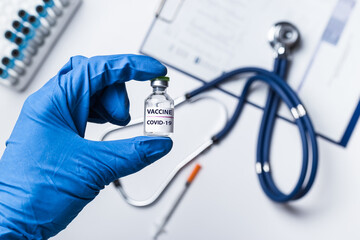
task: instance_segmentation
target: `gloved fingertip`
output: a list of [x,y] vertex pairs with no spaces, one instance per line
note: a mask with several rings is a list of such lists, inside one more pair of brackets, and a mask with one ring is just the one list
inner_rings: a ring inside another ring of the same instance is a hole
[[161,76],[165,76],[167,73],[167,68],[161,63],[157,60],[155,59],[153,59],[154,63],[153,62],[153,66],[157,68],[158,69],[154,72],[158,72],[160,75]]
[[159,61],[154,58],[148,56],[140,55],[130,55],[127,60],[133,64],[133,68],[137,69],[138,73],[135,79],[138,80],[146,80],[160,76],[165,76],[167,73],[167,68]]
[[143,160],[144,161],[149,164],[161,158],[167,154],[168,153],[169,153],[172,148],[174,142],[170,139],[172,138],[164,137],[149,137],[144,136],[140,137],[137,137],[133,140],[137,142],[136,147],[136,149],[140,154]]

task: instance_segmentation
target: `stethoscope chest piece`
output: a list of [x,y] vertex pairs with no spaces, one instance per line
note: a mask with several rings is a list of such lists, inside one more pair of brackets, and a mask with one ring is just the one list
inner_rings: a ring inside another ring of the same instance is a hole
[[292,50],[299,44],[300,40],[300,33],[298,29],[292,24],[288,22],[278,22],[271,27],[268,33],[268,40],[270,44],[275,51],[277,55],[277,57],[281,57],[282,56],[286,57],[289,53]]

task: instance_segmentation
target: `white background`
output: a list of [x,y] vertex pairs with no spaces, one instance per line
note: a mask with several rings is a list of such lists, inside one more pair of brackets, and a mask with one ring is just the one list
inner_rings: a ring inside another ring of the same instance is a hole
[[[246,106],[242,117],[226,140],[200,158],[203,168],[191,187],[167,228],[168,232],[161,239],[341,239],[359,239],[358,222],[360,212],[359,167],[360,151],[358,145],[360,139],[359,124],[356,128],[346,150],[319,138],[320,162],[318,174],[314,187],[306,197],[298,201],[285,205],[272,203],[263,193],[254,170],[255,154],[258,129],[261,118],[261,111],[250,106]],[[1,112],[0,125],[0,148],[2,152],[26,97],[38,89],[64,65],[70,56],[79,54],[87,56],[121,53],[137,53],[141,43],[153,19],[158,0],[109,0],[105,1],[85,0],[83,4],[32,83],[22,94],[0,87],[0,108]],[[112,186],[106,187],[93,202],[88,205],[71,224],[54,239],[151,239],[151,234],[156,222],[161,219],[181,189],[188,174],[191,169],[187,169],[177,180],[168,193],[153,208],[139,209],[128,206],[118,194]],[[174,150],[165,158],[141,172],[125,179],[129,191],[134,197],[143,198],[149,196],[166,176],[172,167],[209,136],[220,119],[218,112],[219,108],[204,101],[187,108],[180,109],[175,114]],[[277,124],[272,154],[275,177],[283,189],[290,189],[298,174],[300,155],[300,146],[296,127],[281,120]],[[131,111],[133,118],[141,116],[143,109],[143,101],[151,90],[147,83],[132,82],[127,85],[131,104]],[[175,97],[201,84],[169,68],[169,75],[172,79],[169,94]],[[89,124],[86,138],[94,139],[108,126]],[[220,92],[211,93],[226,103],[231,110],[235,103],[234,99]],[[142,128],[122,134],[113,134],[112,139],[142,134]],[[198,126],[192,126],[187,123],[187,114],[193,114],[198,120]]]

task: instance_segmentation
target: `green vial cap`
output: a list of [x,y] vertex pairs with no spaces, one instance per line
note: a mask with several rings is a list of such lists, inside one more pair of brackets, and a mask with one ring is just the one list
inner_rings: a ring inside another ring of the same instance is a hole
[[170,81],[170,78],[165,76],[161,76],[156,78],[155,78],[150,81],[154,81],[157,80],[162,81]]

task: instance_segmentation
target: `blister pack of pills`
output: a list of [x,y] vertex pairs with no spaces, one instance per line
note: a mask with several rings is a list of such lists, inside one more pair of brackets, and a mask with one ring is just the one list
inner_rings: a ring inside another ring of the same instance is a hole
[[82,0],[0,0],[0,84],[5,85],[19,91],[24,90],[28,85],[63,31],[80,5]]

